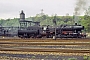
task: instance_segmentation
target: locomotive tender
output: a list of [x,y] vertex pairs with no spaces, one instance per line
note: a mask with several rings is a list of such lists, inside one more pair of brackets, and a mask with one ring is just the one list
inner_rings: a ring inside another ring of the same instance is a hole
[[[20,24],[20,29],[18,31],[18,37],[23,38],[45,38],[43,37],[49,38],[53,38],[51,37],[55,36],[55,28],[56,30],[56,37],[59,38],[83,38],[87,36],[84,34],[82,34],[82,30],[84,30],[84,26],[79,25],[78,26],[76,22],[75,25],[62,25],[54,27],[55,26],[40,26],[40,22],[34,22],[25,20],[25,13],[24,15],[23,10],[20,15],[20,22],[19,20]],[[31,25],[33,22],[33,26]]]

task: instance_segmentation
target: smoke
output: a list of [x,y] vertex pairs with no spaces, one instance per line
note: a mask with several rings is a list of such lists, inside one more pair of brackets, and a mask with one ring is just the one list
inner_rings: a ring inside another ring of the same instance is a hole
[[74,11],[74,23],[79,23],[79,17],[78,16],[84,13],[84,12],[87,8],[88,4],[88,0],[76,0],[76,4],[74,5],[76,5]]
[[74,13],[75,15],[79,15],[85,10],[86,10],[88,2],[88,0],[76,0],[76,5],[74,10],[75,12]]

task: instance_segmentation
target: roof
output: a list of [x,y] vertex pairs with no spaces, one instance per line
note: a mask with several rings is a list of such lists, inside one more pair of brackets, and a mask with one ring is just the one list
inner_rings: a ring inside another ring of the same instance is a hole
[[23,9],[20,14],[24,14],[25,15],[23,11]]
[[18,21],[21,22],[31,22],[33,21],[23,20]]

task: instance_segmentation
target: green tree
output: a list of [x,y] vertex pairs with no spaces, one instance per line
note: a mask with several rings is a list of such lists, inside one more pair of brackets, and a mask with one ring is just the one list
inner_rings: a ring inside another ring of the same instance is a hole
[[85,22],[84,20],[85,24],[84,23],[85,26],[87,31],[90,32],[90,5],[87,10],[85,12],[84,18]]

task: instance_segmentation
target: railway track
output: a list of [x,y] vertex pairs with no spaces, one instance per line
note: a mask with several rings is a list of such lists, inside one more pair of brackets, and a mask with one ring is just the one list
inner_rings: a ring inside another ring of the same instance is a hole
[[34,39],[36,38],[32,39],[33,38],[27,39],[15,38],[10,38],[4,37],[6,38],[0,38],[0,42],[5,42],[3,41],[12,42],[77,42],[75,41],[80,42],[90,42],[90,38],[83,39],[75,38],[71,39],[73,38],[65,39],[67,38],[61,39],[60,38],[55,40],[51,38],[46,39],[44,38],[38,38]]
[[13,44],[22,45],[90,45],[90,42],[0,42],[0,46],[2,44],[7,44],[8,45],[12,44],[13,46]]
[[69,39],[65,40],[67,39],[62,40],[64,39],[59,40],[61,39],[54,40],[50,39],[44,39],[46,40],[40,39],[42,40],[36,39],[38,40],[30,39],[0,39],[0,51],[4,51],[8,52],[6,51],[15,52],[52,52],[67,53],[90,53],[90,46],[89,48],[90,44],[90,40],[89,39],[85,39],[81,40],[80,38],[80,40],[76,39],[77,40],[73,39],[74,40]]
[[90,49],[86,50],[85,48],[85,50],[81,49],[83,50],[79,49],[81,50],[77,49],[37,49],[33,48],[35,49],[26,48],[28,49],[24,48],[17,49],[9,48],[0,48],[0,51],[11,51],[24,52],[57,52],[61,53],[59,52],[64,53],[90,53]]

